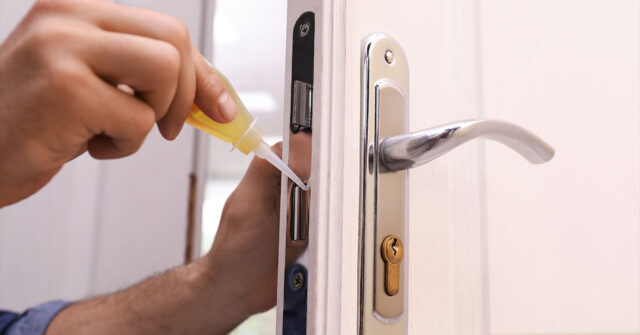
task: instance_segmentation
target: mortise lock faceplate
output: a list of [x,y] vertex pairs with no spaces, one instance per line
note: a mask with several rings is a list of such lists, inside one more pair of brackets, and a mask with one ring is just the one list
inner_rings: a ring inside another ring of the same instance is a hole
[[[315,14],[309,11],[301,14],[292,25],[288,33],[291,41],[290,83],[290,110],[288,142],[284,147],[289,153],[283,153],[287,158],[287,162],[301,167],[308,166],[310,172],[312,145],[311,135],[312,130],[315,41]],[[310,202],[310,190],[306,191],[290,182],[288,192],[287,224],[285,255],[284,260],[296,262],[285,267],[283,291],[283,304],[282,333],[287,334],[305,334],[307,327],[307,288],[313,284],[309,277],[306,258],[300,254],[314,236],[309,236]]]

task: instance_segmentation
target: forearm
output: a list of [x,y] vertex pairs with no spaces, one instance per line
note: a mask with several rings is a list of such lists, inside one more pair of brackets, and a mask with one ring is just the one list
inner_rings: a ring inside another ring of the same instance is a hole
[[233,282],[205,269],[206,267],[198,262],[183,266],[151,279],[118,293],[79,302],[65,309],[54,318],[46,334],[50,335],[65,334],[220,334],[226,333],[232,329],[250,314],[242,299],[235,294],[236,289],[230,286]]

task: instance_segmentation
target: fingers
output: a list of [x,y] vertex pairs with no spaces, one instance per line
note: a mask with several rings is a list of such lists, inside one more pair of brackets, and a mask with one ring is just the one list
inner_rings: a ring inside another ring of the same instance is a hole
[[[59,13],[69,13],[71,17],[82,18],[112,35],[100,34],[100,39],[104,38],[105,45],[95,49],[105,52],[95,54],[88,58],[98,74],[114,85],[123,83],[135,88],[137,96],[142,98],[152,106],[158,117],[158,127],[163,136],[168,139],[174,139],[181,129],[194,101],[206,114],[216,121],[224,123],[234,119],[236,111],[235,103],[226,90],[221,78],[213,71],[204,59],[191,44],[187,28],[181,21],[171,16],[146,9],[120,5],[105,1],[69,2],[44,2],[39,6],[41,10]],[[175,55],[166,47],[163,55],[162,47],[148,41],[144,41],[143,37],[170,45],[177,51],[179,64],[175,88],[170,85],[161,85],[167,81],[155,81],[157,77],[168,78],[173,75],[175,61],[167,60]]]
[[226,88],[223,83],[222,79],[212,70],[211,66],[199,52],[192,46],[192,52],[194,60],[196,75],[196,93],[194,102],[202,111],[215,121],[223,123],[232,121],[235,117],[237,111],[235,103],[228,93]]
[[88,14],[95,23],[101,28],[108,31],[142,36],[170,43],[178,52],[180,56],[180,67],[175,95],[165,116],[158,121],[158,126],[163,136],[168,139],[174,139],[182,128],[195,96],[195,74],[194,63],[191,51],[191,44],[188,30],[181,21],[171,16],[141,8],[124,6],[106,2],[92,3],[100,10],[95,10]]
[[179,52],[169,43],[135,35],[99,31],[92,33],[92,38],[87,38],[86,47],[82,50],[85,62],[90,66],[97,75],[114,86],[124,84],[130,87],[135,91],[135,95],[149,104],[156,114],[156,121],[161,120],[167,113],[176,93],[181,63]]
[[84,122],[90,133],[96,135],[87,143],[87,149],[94,158],[101,159],[108,159],[124,157],[132,154],[138,150],[147,135],[155,123],[156,115],[151,107],[133,96],[119,90],[106,83],[96,79],[91,88],[92,92],[100,92],[85,101],[87,108]]

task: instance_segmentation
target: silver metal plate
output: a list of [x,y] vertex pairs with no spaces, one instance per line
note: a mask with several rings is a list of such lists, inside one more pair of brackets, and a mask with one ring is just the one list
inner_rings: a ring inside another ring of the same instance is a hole
[[370,36],[364,41],[361,90],[362,100],[361,185],[360,244],[359,334],[404,334],[406,329],[406,298],[407,294],[406,257],[401,264],[400,276],[401,280],[399,293],[393,296],[387,295],[384,289],[384,262],[380,253],[380,246],[384,238],[389,235],[397,235],[404,243],[406,256],[408,247],[405,231],[407,216],[407,172],[380,173],[378,159],[379,141],[386,137],[406,133],[408,114],[408,66],[404,52],[396,41],[387,35],[379,33]]
[[291,127],[295,127],[296,131],[301,130],[310,130],[312,122],[312,94],[313,92],[311,84],[297,80],[294,81],[293,98],[293,109],[291,119]]
[[[296,9],[316,8],[310,1],[303,1],[289,8],[288,23],[288,41],[287,84],[290,88],[287,98],[290,112],[288,126],[289,132],[284,136],[283,159],[298,175],[307,184],[311,173],[313,100],[313,91],[315,68],[315,58],[318,54],[315,48],[315,13],[310,11],[301,12]],[[281,334],[303,334],[307,332],[307,290],[315,285],[313,279],[315,269],[309,267],[309,256],[306,250],[310,241],[314,241],[313,231],[309,230],[313,214],[310,208],[311,190],[304,191],[285,178],[283,181],[287,196],[280,199],[287,204],[280,209],[285,217],[281,224],[280,230],[278,296],[278,322],[277,331]]]

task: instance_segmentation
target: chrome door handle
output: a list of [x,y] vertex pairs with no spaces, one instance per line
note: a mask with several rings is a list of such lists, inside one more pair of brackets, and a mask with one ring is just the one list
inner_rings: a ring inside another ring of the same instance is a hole
[[540,164],[548,161],[553,157],[555,152],[553,148],[533,133],[515,124],[499,120],[480,119],[478,120],[468,120],[455,122],[416,132],[383,138],[380,144],[380,172],[387,172],[403,170],[422,165],[437,158],[464,143],[476,138],[485,138],[499,142],[513,149],[533,164]]

